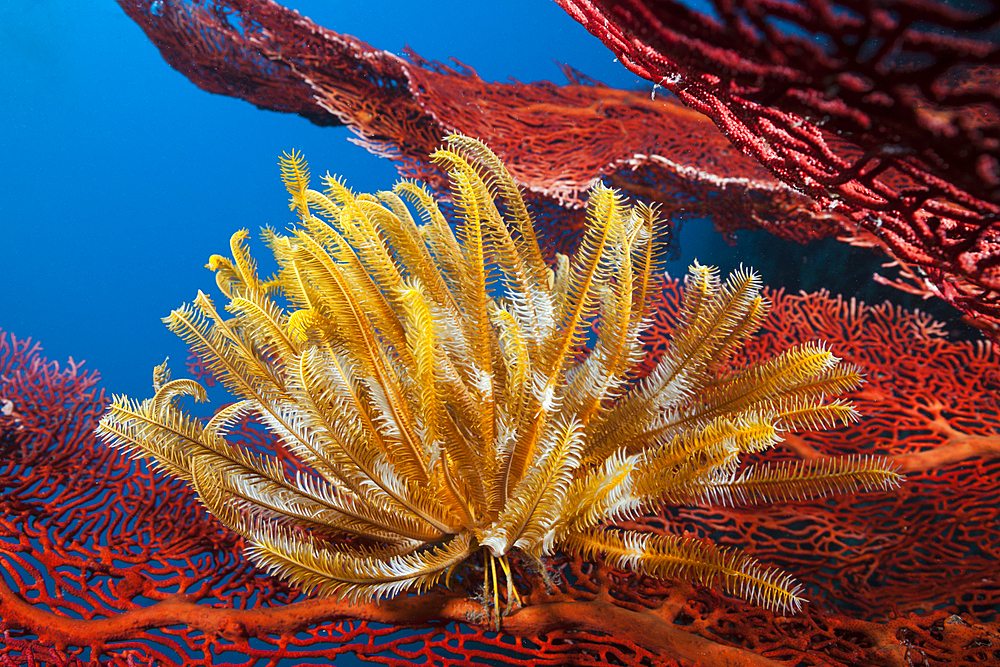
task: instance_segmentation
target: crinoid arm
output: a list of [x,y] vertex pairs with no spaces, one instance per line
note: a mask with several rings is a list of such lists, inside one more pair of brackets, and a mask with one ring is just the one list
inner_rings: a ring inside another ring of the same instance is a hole
[[609,564],[622,569],[639,571],[654,577],[680,579],[706,586],[716,586],[728,593],[745,599],[760,606],[783,613],[797,613],[804,602],[802,586],[777,569],[763,567],[754,559],[736,550],[722,548],[699,538],[607,529],[574,534],[566,538],[566,547],[589,558],[601,553]]
[[882,457],[854,457],[842,458],[826,458],[807,461],[788,461],[767,465],[750,465],[739,471],[733,470],[710,479],[703,479],[690,486],[687,501],[691,504],[707,504],[721,506],[739,506],[820,498],[835,494],[856,493],[860,491],[888,491],[898,486],[901,478],[889,461]]

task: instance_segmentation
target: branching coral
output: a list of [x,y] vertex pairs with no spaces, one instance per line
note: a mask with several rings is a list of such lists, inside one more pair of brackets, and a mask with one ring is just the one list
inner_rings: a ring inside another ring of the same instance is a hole
[[569,67],[564,68],[570,85],[484,81],[467,65],[430,62],[409,51],[404,58],[318,24],[292,10],[267,0],[164,0],[153,14],[149,0],[121,0],[120,5],[160,50],[165,60],[205,91],[245,99],[258,107],[302,115],[318,125],[346,125],[369,151],[394,160],[401,174],[436,186],[443,185],[444,174],[429,162],[429,155],[451,131],[481,138],[504,159],[555,250],[573,247],[583,226],[585,194],[595,178],[608,177],[614,187],[658,206],[664,221],[677,222],[710,216],[717,227],[728,233],[748,226],[765,228],[785,239],[810,240],[842,232],[848,220],[834,212],[813,210],[809,199],[778,180],[768,170],[733,147],[706,118],[665,96],[604,87]]
[[[347,124],[370,150],[399,161],[401,172],[427,180],[439,178],[425,158],[449,130],[482,137],[511,165],[517,179],[541,200],[576,203],[593,178],[601,176],[647,202],[659,201],[670,221],[708,216],[725,233],[751,226],[802,242],[834,234],[853,243],[881,249],[902,264],[907,290],[946,299],[991,336],[1000,336],[998,190],[1000,167],[995,26],[998,14],[995,1],[960,10],[945,3],[910,0],[810,3],[750,0],[705,3],[713,17],[675,1],[560,0],[569,13],[607,44],[625,66],[654,84],[654,97],[597,86],[568,69],[571,85],[486,83],[465,66],[456,70],[412,56],[408,60],[320,26],[270,0],[118,0],[172,64],[204,90],[243,98],[261,107],[300,114],[319,124]],[[561,213],[554,234],[581,228],[578,220]],[[660,86],[692,108],[661,102]]]
[[927,295],[940,296],[975,318],[987,334],[1000,337],[1000,223],[1000,109],[997,29],[1000,7],[990,0],[960,8],[945,2],[914,0],[877,0],[802,2],[746,0],[705,3],[703,12],[675,0],[558,0],[571,15],[605,43],[628,69],[673,93],[687,105],[709,116],[736,146],[765,165],[784,182],[813,197],[819,206],[850,217],[866,243],[876,244],[915,270],[915,287]]
[[[423,661],[457,666],[503,653],[508,664],[621,664],[713,665],[726,658],[748,664],[911,665],[993,665],[1000,591],[991,554],[1000,550],[996,520],[1000,499],[1000,458],[951,462],[932,456],[936,469],[910,473],[901,493],[810,503],[789,503],[773,508],[682,508],[634,527],[646,531],[706,531],[723,544],[746,547],[756,557],[795,572],[814,601],[792,620],[743,603],[719,599],[711,590],[628,574],[573,557],[545,561],[560,576],[554,591],[514,561],[516,584],[529,608],[504,618],[501,635],[469,622],[481,607],[467,598],[481,579],[476,568],[451,580],[454,590],[361,605],[305,598],[260,572],[239,555],[240,540],[210,517],[185,485],[137,465],[93,437],[92,428],[105,406],[90,374],[58,370],[29,345],[0,331],[0,376],[29,429],[0,417],[4,456],[0,463],[0,564],[6,584],[0,588],[0,628],[7,631],[0,647],[3,664],[79,664],[93,659],[120,666],[178,662],[195,667],[217,663],[221,656],[248,667],[263,659],[302,662],[353,656],[395,667]],[[899,460],[908,453],[931,454],[948,443],[940,426],[995,442],[1000,426],[995,397],[999,383],[997,350],[988,344],[948,341],[925,315],[884,306],[870,307],[822,294],[771,295],[772,312],[741,358],[763,358],[794,341],[825,339],[865,372],[867,383],[853,396],[865,418],[849,427],[807,436],[808,457],[817,451],[850,455],[875,450]],[[670,338],[653,334],[672,329],[681,306],[678,281],[667,281],[645,341],[648,349],[664,349]],[[242,447],[287,455],[279,440],[243,419],[228,436]]]

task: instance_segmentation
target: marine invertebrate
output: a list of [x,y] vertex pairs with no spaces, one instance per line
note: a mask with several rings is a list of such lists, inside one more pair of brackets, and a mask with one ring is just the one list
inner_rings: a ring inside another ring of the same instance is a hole
[[[561,0],[568,12],[611,47],[623,64],[692,108],[597,85],[570,71],[571,85],[486,83],[464,66],[456,70],[412,56],[409,61],[318,25],[270,0],[166,0],[152,13],[149,0],[118,0],[172,65],[204,90],[240,97],[265,108],[300,114],[320,125],[347,124],[370,150],[397,160],[402,173],[429,181],[439,178],[425,158],[449,130],[482,137],[512,166],[516,178],[538,201],[576,204],[593,178],[602,176],[646,202],[659,201],[670,221],[708,216],[724,234],[751,226],[800,242],[833,235],[857,245],[879,248],[901,263],[907,290],[944,299],[971,317],[989,335],[1000,336],[998,186],[996,43],[983,28],[996,22],[996,2],[985,2],[970,12],[927,2],[765,2],[713,3],[714,18],[678,2]],[[548,230],[553,235],[581,229],[581,220],[558,210]]]
[[[749,504],[895,486],[900,478],[883,458],[859,457],[741,468],[741,457],[770,449],[786,431],[851,422],[853,407],[834,396],[860,383],[856,367],[841,364],[823,345],[798,345],[767,361],[728,373],[724,367],[759,326],[767,310],[756,275],[741,270],[722,285],[710,268],[693,266],[681,319],[668,354],[639,382],[632,371],[643,352],[639,339],[653,278],[653,209],[626,206],[614,190],[595,185],[580,251],[550,271],[543,261],[529,213],[510,174],[484,143],[454,134],[432,158],[449,169],[458,218],[454,232],[427,190],[408,180],[377,196],[357,195],[329,176],[323,193],[310,189],[308,169],[298,153],[282,157],[282,174],[301,224],[286,235],[263,232],[280,268],[274,278],[262,281],[238,231],[231,240],[232,259],[214,255],[210,261],[232,317],[225,320],[205,293],[166,319],[240,400],[202,425],[174,404],[179,395],[205,399],[204,388],[190,380],[170,380],[157,368],[155,397],[140,403],[116,396],[97,433],[107,442],[152,460],[165,471],[191,484],[212,514],[247,540],[250,560],[302,587],[355,600],[429,588],[482,549],[487,591],[500,620],[498,562],[506,576],[508,607],[517,596],[506,556],[514,549],[535,560],[559,550],[603,555],[613,564],[642,572],[712,584],[769,608],[795,611],[802,601],[794,581],[744,555],[689,536],[621,531],[605,524],[638,516],[664,503]],[[247,451],[226,441],[223,434],[246,413],[262,421],[295,457],[292,469],[272,453]],[[418,227],[403,199],[411,201],[425,222]],[[600,322],[593,344],[586,339],[594,317]]]
[[819,207],[837,210],[896,259],[917,269],[916,289],[944,298],[978,320],[978,325],[996,338],[1000,319],[1000,115],[997,27],[1000,7],[992,0],[961,8],[942,2],[861,0],[806,3],[751,0],[706,3],[704,13],[675,0],[557,0],[570,15],[603,41],[629,70],[676,95],[683,103],[710,117],[734,144],[772,171],[778,178],[815,199]]
[[302,116],[319,125],[345,125],[370,152],[393,159],[401,175],[442,186],[444,174],[429,162],[429,155],[450,131],[482,138],[505,162],[536,212],[536,221],[557,249],[571,248],[583,224],[585,194],[595,178],[609,177],[615,187],[658,205],[664,221],[679,222],[711,215],[718,228],[730,231],[749,225],[764,227],[785,238],[809,240],[837,233],[846,219],[833,212],[812,210],[810,201],[731,145],[705,117],[662,95],[653,97],[646,91],[619,90],[604,86],[565,66],[569,85],[483,81],[471,67],[430,62],[409,51],[405,58],[317,24],[274,1],[253,0],[220,3],[201,0],[166,0],[157,14],[149,12],[149,0],[123,0],[119,3],[159,48],[165,60],[201,88],[213,93],[238,97],[260,107]]

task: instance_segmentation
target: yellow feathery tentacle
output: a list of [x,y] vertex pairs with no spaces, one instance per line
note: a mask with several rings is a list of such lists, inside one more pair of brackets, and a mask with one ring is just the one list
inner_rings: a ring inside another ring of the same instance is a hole
[[484,466],[484,462],[469,442],[446,423],[447,413],[440,396],[441,388],[437,381],[437,372],[439,351],[437,344],[438,333],[421,282],[411,281],[400,290],[400,299],[406,313],[408,342],[415,360],[414,379],[420,391],[420,408],[423,417],[422,436],[425,447],[435,450],[428,453],[428,458],[446,457],[440,461],[441,469],[450,488],[452,487],[449,461],[453,461],[472,491],[473,496],[471,504],[465,501],[463,494],[452,492],[459,506],[469,517],[475,513],[470,506],[478,507],[478,512],[484,511],[486,504],[484,485],[480,472]]
[[547,269],[539,245],[532,220],[519,190],[513,178],[493,151],[480,141],[458,134],[452,133],[445,138],[446,144],[454,151],[481,165],[485,171],[491,184],[498,190],[499,195],[509,212],[508,222],[516,230],[517,248],[523,262],[530,271],[529,280],[535,284],[544,284]]
[[827,458],[808,461],[788,461],[770,465],[750,466],[738,473],[704,482],[691,489],[688,502],[697,503],[709,501],[714,505],[736,506],[813,499],[835,494],[855,493],[861,490],[889,490],[898,487],[904,477],[893,469],[893,463],[882,457],[850,457],[842,459]]
[[256,409],[256,405],[254,401],[250,400],[242,400],[231,404],[217,411],[205,426],[206,437],[215,438],[223,438],[229,430],[236,422],[245,417],[251,416]]
[[237,272],[245,290],[256,288],[259,282],[256,271],[256,264],[249,254],[245,244],[246,240],[249,236],[249,231],[245,229],[241,229],[232,235],[230,241],[230,248],[232,255],[233,266]]
[[855,406],[847,400],[837,399],[827,403],[823,397],[815,399],[805,399],[785,400],[780,402],[776,410],[775,419],[777,424],[785,431],[818,430],[826,430],[858,421],[859,414]]
[[355,196],[351,189],[347,187],[343,179],[337,177],[333,177],[328,173],[322,180],[327,187],[323,194],[326,197],[339,208],[347,205],[351,203],[355,200]]
[[361,601],[381,597],[391,597],[406,589],[424,590],[433,586],[455,565],[464,561],[471,555],[471,540],[468,534],[456,535],[438,546],[422,550],[414,549],[408,553],[393,553],[380,557],[379,552],[341,552],[318,548],[312,539],[282,528],[279,524],[269,523],[252,530],[247,554],[250,559],[269,572],[279,573],[295,585],[324,596],[336,595],[351,601]]
[[209,369],[232,392],[255,400],[263,406],[278,391],[271,380],[268,372],[245,346],[244,342],[222,321],[208,296],[199,291],[194,303],[195,309],[187,305],[175,310],[164,320],[170,330],[179,335],[204,362]]
[[[488,301],[490,297],[486,263],[487,243],[484,234],[484,218],[488,213],[481,208],[481,193],[476,190],[477,177],[469,165],[461,157],[439,149],[431,157],[435,163],[451,165],[451,176],[453,183],[453,198],[456,206],[461,212],[462,224],[457,231],[462,241],[461,251],[468,281],[463,285],[464,309],[470,325],[472,356],[481,375],[478,384],[487,406],[492,407],[492,379],[488,372],[492,365],[492,356]],[[484,433],[484,437],[492,438],[492,434]],[[492,415],[488,423],[492,424]]]
[[543,453],[509,496],[506,506],[492,526],[482,532],[479,542],[498,557],[506,553],[524,535],[526,540],[516,546],[523,548],[529,544],[533,545],[550,524],[555,521],[571,480],[573,470],[577,466],[584,439],[583,425],[576,421],[568,421],[553,424],[550,431],[542,441],[540,449]]
[[289,209],[297,211],[298,215],[304,219],[310,215],[307,194],[309,188],[310,178],[308,167],[301,152],[293,150],[291,153],[285,152],[279,160],[282,180],[291,197]]
[[637,285],[633,292],[633,321],[637,324],[644,315],[649,303],[654,270],[658,260],[658,246],[655,242],[656,225],[658,218],[658,212],[656,206],[640,203],[633,212],[633,217],[638,220],[628,244],[637,252],[637,257],[633,260],[638,276]]
[[[759,295],[760,283],[755,273],[741,270],[733,274],[725,285],[720,285],[715,269],[695,263],[685,286],[683,307],[680,314],[680,324],[675,331],[670,348],[650,374],[633,390],[608,411],[594,428],[588,445],[587,460],[609,454],[623,441],[632,441],[648,430],[651,423],[666,411],[691,399],[698,394],[697,389],[710,386],[717,381],[710,367],[713,362],[724,359],[731,351],[727,347],[741,344],[741,336],[733,336],[734,330],[742,330],[744,321],[759,317],[763,304]],[[678,420],[695,427],[711,417],[708,413],[691,418],[687,410]]]
[[425,522],[440,534],[454,532],[443,518],[441,512],[414,498],[397,481],[395,469],[384,462],[379,430],[369,413],[370,409],[342,360],[313,349],[300,358],[297,380],[291,387],[299,390],[305,419],[318,432],[329,434],[330,449],[309,447],[319,462],[331,461],[333,475],[341,480],[363,499],[372,495],[375,501],[402,515],[409,514]]
[[216,283],[218,288],[227,298],[231,298],[236,294],[238,294],[241,283],[241,279],[236,269],[231,260],[221,255],[214,254],[210,256],[208,263],[204,267],[215,272]]
[[616,192],[598,184],[592,193],[588,214],[589,224],[576,259],[572,262],[566,300],[561,303],[552,336],[546,341],[536,376],[535,397],[539,404],[534,420],[525,437],[516,443],[502,466],[505,471],[504,484],[508,493],[515,482],[523,477],[526,468],[535,457],[537,443],[550,413],[557,409],[556,392],[562,380],[564,368],[571,353],[583,340],[587,317],[595,312],[598,303],[597,287],[606,283],[611,267],[609,249],[620,243],[622,238],[624,209]]
[[[310,215],[311,209],[315,208],[317,216],[324,216],[331,220],[335,220],[339,219],[340,214],[344,207],[352,202],[350,199],[340,204],[336,202],[327,195],[311,189],[305,192],[305,200],[310,206]],[[307,217],[302,219],[309,219]]]
[[241,497],[257,506],[322,527],[332,526],[358,534],[389,539],[402,527],[406,532],[405,524],[398,522],[385,523],[374,513],[359,514],[348,505],[349,497],[335,497],[319,489],[290,482],[275,459],[256,457],[226,444],[170,404],[168,400],[161,400],[159,411],[154,411],[155,398],[138,405],[123,398],[117,398],[110,413],[103,419],[99,427],[99,434],[110,443],[133,454],[153,455],[155,463],[169,472],[197,486],[197,466],[201,466],[217,475],[225,475],[235,481],[229,484],[215,484],[218,492]]
[[460,316],[460,310],[454,296],[449,290],[439,267],[435,265],[434,260],[402,198],[394,192],[379,192],[378,196],[391,210],[394,217],[385,219],[397,223],[383,227],[390,240],[393,250],[400,258],[400,262],[407,267],[409,274],[420,280],[424,287],[432,296],[433,300],[437,306],[456,316]]
[[226,309],[245,320],[241,325],[243,330],[250,332],[254,343],[262,354],[269,355],[286,363],[299,353],[299,349],[295,341],[287,335],[287,317],[283,311],[259,289],[250,289],[241,296],[232,298]]
[[[369,389],[380,403],[385,404],[385,425],[399,432],[399,438],[385,441],[397,446],[399,454],[398,463],[401,471],[420,480],[426,480],[428,475],[427,462],[423,455],[396,372],[388,361],[386,353],[371,326],[366,313],[352,289],[353,284],[340,266],[324,253],[319,245],[305,234],[298,234],[303,241],[300,250],[311,258],[310,271],[315,281],[319,281],[325,287],[327,295],[332,295],[336,300],[330,305],[349,329],[355,358],[365,363],[373,378]],[[394,349],[399,350],[404,346],[398,343]],[[405,331],[401,337],[405,342]]]
[[380,203],[366,200],[359,197],[354,203],[341,209],[337,227],[345,242],[337,245],[340,252],[345,253],[350,248],[351,254],[357,257],[364,268],[364,272],[383,293],[388,295],[401,286],[404,277],[388,245],[387,228],[398,227],[401,223],[395,215]]
[[155,414],[163,414],[166,409],[174,405],[174,399],[185,396],[193,397],[198,402],[208,402],[207,393],[202,385],[191,379],[178,379],[163,383],[157,389],[150,405],[150,413]]
[[568,360],[570,354],[582,340],[586,326],[586,318],[596,312],[599,302],[597,288],[605,284],[613,267],[611,249],[621,246],[623,227],[626,215],[618,193],[598,183],[592,192],[588,212],[588,225],[579,249],[571,264],[567,299],[558,312],[556,334],[550,340],[545,353],[542,368],[547,377],[547,387],[551,387]]
[[[295,235],[301,246],[298,255],[305,265],[302,270],[310,275],[320,289],[320,293],[325,296],[335,294],[337,299],[354,301],[358,310],[367,314],[369,319],[365,325],[390,338],[393,344],[400,345],[405,339],[405,332],[387,296],[401,285],[402,277],[397,270],[382,272],[383,285],[378,284],[349,241],[335,229],[316,218],[303,221],[306,228]],[[350,284],[353,289],[347,294],[329,284],[329,276],[342,276],[337,282],[341,284]],[[329,312],[337,312],[339,306],[333,306]]]
[[497,441],[491,450],[493,458],[500,462],[493,469],[493,479],[488,488],[490,512],[496,516],[507,502],[509,466],[517,441],[516,437],[528,409],[533,368],[527,344],[513,315],[499,305],[493,312],[494,321],[500,330],[499,341],[507,378],[507,386],[502,407],[502,425]]
[[470,279],[464,266],[461,248],[451,227],[448,223],[435,200],[425,186],[403,179],[395,187],[393,191],[398,195],[413,203],[419,211],[425,223],[421,230],[422,237],[432,254],[439,270],[451,289],[453,298],[459,298],[461,291],[460,286],[467,284]]
[[575,411],[582,422],[588,423],[602,403],[624,380],[624,375],[638,360],[638,330],[632,317],[634,280],[630,246],[626,246],[622,249],[617,278],[605,290],[601,315],[602,326],[587,358],[567,374],[567,384],[563,399],[566,409]]
[[571,535],[565,541],[566,547],[589,558],[600,552],[611,565],[624,569],[638,569],[654,577],[683,579],[707,586],[717,583],[726,592],[741,597],[766,608],[783,613],[796,613],[803,604],[802,587],[789,576],[781,573],[777,570],[764,568],[753,558],[735,550],[720,548],[708,542],[692,537],[606,530],[595,530]]

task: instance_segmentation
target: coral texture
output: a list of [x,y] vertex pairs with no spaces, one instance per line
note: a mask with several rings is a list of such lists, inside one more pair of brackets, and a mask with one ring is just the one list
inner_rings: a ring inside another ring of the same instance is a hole
[[[485,83],[468,67],[451,68],[415,57],[405,60],[319,26],[269,0],[168,1],[120,0],[121,7],[141,26],[171,64],[207,91],[240,97],[264,108],[299,113],[318,124],[347,124],[371,151],[399,160],[402,173],[441,182],[425,158],[447,132],[456,131],[486,140],[510,166],[519,183],[533,193],[537,207],[580,203],[580,194],[597,176],[647,202],[661,202],[670,220],[707,216],[727,235],[740,228],[760,228],[801,242],[831,235],[889,253],[901,266],[901,280],[883,281],[923,295],[941,297],[959,308],[990,336],[999,336],[997,186],[998,137],[996,47],[980,29],[996,21],[995,9],[966,14],[935,3],[907,2],[850,4],[763,2],[717,7],[718,21],[677,4],[563,2],[573,15],[611,46],[626,65],[691,106],[690,110],[669,101],[602,87],[566,67],[572,85]],[[583,220],[562,215],[550,219],[549,233],[571,243]],[[693,110],[707,114],[726,136]],[[954,39],[938,33],[957,29]],[[800,35],[819,34],[815,42]]]
[[558,0],[566,10],[606,44],[630,70],[675,94],[681,101],[711,118],[732,142],[798,191],[810,194],[820,208],[840,211],[898,260],[911,266],[916,289],[939,296],[978,318],[978,324],[995,335],[1000,318],[1000,80],[997,33],[1000,6],[988,1],[968,9],[922,0],[796,2],[763,0],[712,1],[710,16],[674,0]]
[[[467,620],[481,618],[482,604],[466,600],[473,582],[458,580],[455,590],[355,606],[303,599],[276,579],[256,573],[239,555],[240,540],[207,515],[184,485],[143,469],[96,441],[91,432],[106,404],[92,374],[60,369],[40,358],[37,348],[0,333],[1,394],[12,401],[20,418],[0,417],[3,451],[0,473],[0,562],[5,582],[0,588],[4,664],[78,656],[117,664],[168,664],[180,656],[187,665],[207,665],[223,654],[235,664],[252,664],[260,658],[329,659],[352,653],[380,664],[403,666],[419,659],[455,665],[503,653],[511,664],[644,664],[713,665],[724,659],[747,665],[997,665],[999,588],[991,555],[1000,551],[997,521],[1000,504],[1000,415],[994,398],[1000,386],[998,351],[987,343],[949,342],[926,316],[886,306],[867,306],[822,294],[768,294],[775,307],[756,344],[764,348],[814,336],[827,340],[867,374],[868,383],[852,397],[868,417],[821,440],[788,439],[788,456],[876,451],[894,457],[910,477],[902,492],[859,505],[832,502],[791,504],[765,514],[691,508],[643,522],[652,531],[665,521],[707,533],[793,571],[815,601],[792,619],[720,598],[709,590],[639,577],[575,559],[548,561],[563,574],[553,591],[528,573],[525,610],[504,619],[500,635]],[[249,447],[275,449],[262,430],[245,421],[232,431]],[[673,322],[680,302],[677,282],[668,283],[662,294],[663,320]],[[829,568],[828,552],[846,567]]]
[[835,212],[814,210],[808,198],[782,183],[766,169],[734,148],[704,117],[663,96],[611,89],[565,67],[571,85],[484,82],[470,67],[429,62],[410,52],[408,60],[320,26],[269,0],[239,0],[223,3],[181,0],[160,2],[154,15],[147,0],[123,0],[119,3],[160,49],[166,61],[206,91],[242,98],[260,107],[299,114],[320,125],[346,125],[370,151],[397,161],[401,175],[440,185],[444,175],[427,158],[450,131],[481,138],[502,157],[537,212],[559,207],[558,218],[538,220],[557,247],[573,243],[583,225],[583,194],[599,176],[648,203],[658,203],[665,218],[676,221],[711,215],[717,227],[729,231],[749,226],[765,228],[785,238],[805,241],[842,232],[851,221]]
[[[280,581],[257,572],[239,556],[243,541],[208,515],[185,486],[150,472],[96,441],[92,431],[106,404],[95,374],[45,361],[38,346],[0,331],[0,629],[4,630],[0,659],[4,665],[65,664],[257,664],[261,659],[312,662],[352,654],[382,665],[459,664],[502,657],[511,664],[856,665],[1000,665],[1000,595],[994,555],[1000,553],[999,352],[990,344],[949,342],[925,315],[814,294],[768,294],[775,306],[758,345],[784,347],[791,341],[826,340],[867,374],[868,383],[852,397],[866,419],[816,438],[788,437],[778,456],[809,459],[821,454],[881,453],[893,458],[910,477],[903,492],[859,505],[830,501],[786,505],[777,513],[683,508],[636,522],[642,530],[685,529],[740,548],[796,574],[813,600],[795,619],[721,598],[710,590],[646,578],[572,557],[547,561],[562,576],[550,590],[522,563],[513,563],[529,607],[505,619],[498,635],[481,624],[482,604],[468,601],[475,582],[460,578],[454,590],[354,606],[304,599]],[[271,2],[121,1],[173,64],[205,88],[304,115],[321,124],[347,123],[375,147],[424,171],[426,154],[450,128],[490,137],[486,130],[448,127],[426,110],[435,108],[407,78],[429,72],[462,81],[498,105],[506,98],[544,103],[547,86],[492,88],[469,72],[417,61],[388,66],[380,51],[318,27]],[[679,137],[691,135],[698,166],[656,154],[606,153],[563,185],[547,176],[544,161],[516,174],[525,186],[551,190],[534,201],[544,211],[576,198],[594,167],[621,186],[635,174],[633,193],[660,186],[696,211],[715,211],[718,225],[789,221],[783,233],[824,234],[894,219],[875,209],[871,218],[810,209],[809,201],[766,170],[705,133],[692,115],[671,109],[668,116],[693,122],[671,126]],[[976,197],[969,208],[945,209],[944,226],[915,227],[911,242],[961,252],[989,235],[991,155],[988,141],[971,153],[977,167],[927,185],[932,196]],[[942,164],[920,150],[935,122],[949,132],[989,134],[994,97],[933,99],[915,82],[904,102],[917,120],[896,140],[932,171]],[[357,115],[332,116],[322,92],[303,85],[304,62],[284,62],[254,21],[267,18],[283,48],[302,43],[304,54],[352,64],[366,84],[350,78],[330,92],[373,101]],[[940,288],[939,273],[903,259],[918,292],[936,291],[980,314],[996,294],[968,288],[982,264],[990,267],[988,252],[969,256],[968,275]],[[579,119],[603,117],[602,95],[627,101],[609,115],[649,114],[648,96],[572,90],[586,103],[567,112]],[[748,19],[767,34],[827,5],[766,2]],[[875,47],[900,31],[898,4],[837,13],[840,19],[863,16]],[[647,339],[654,352],[664,347],[680,302],[677,284],[670,282],[662,293],[663,319]],[[231,434],[249,447],[289,456],[256,425],[242,420]],[[896,163],[879,148],[857,173],[875,180]],[[912,2],[936,22],[970,27],[956,12]],[[866,152],[831,138],[818,135],[850,162]],[[721,3],[720,21],[697,19],[708,32],[731,20],[731,5]],[[728,162],[750,175],[748,181],[719,170]],[[925,177],[903,165],[904,186]],[[973,223],[948,228],[956,210]],[[908,202],[927,203],[927,190],[918,190]],[[568,245],[582,225],[583,214],[563,241]],[[802,103],[779,117],[809,111]],[[884,243],[866,232],[857,242]],[[869,35],[843,38],[863,45]],[[364,57],[339,61],[335,52]],[[978,20],[996,22],[995,9]],[[398,123],[396,135],[379,123]]]

